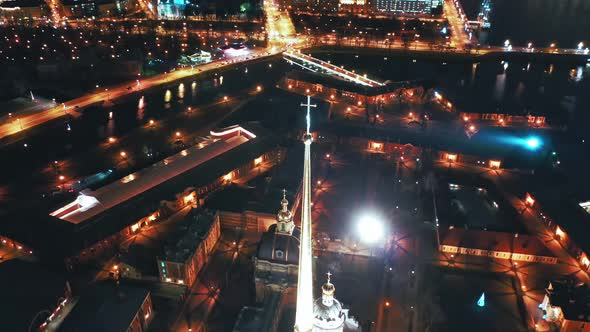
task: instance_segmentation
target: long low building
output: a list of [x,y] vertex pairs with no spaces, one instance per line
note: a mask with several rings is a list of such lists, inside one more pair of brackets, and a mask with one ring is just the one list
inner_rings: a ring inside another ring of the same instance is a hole
[[65,259],[68,267],[112,249],[122,240],[147,225],[187,205],[197,206],[200,199],[209,193],[265,163],[270,165],[281,161],[282,155],[275,138],[267,134],[259,135],[254,133],[265,132],[262,128],[252,124],[248,126],[235,126],[211,132],[211,139],[196,146],[182,151],[153,165],[93,191],[84,191],[75,199],[60,207],[47,212],[31,209],[15,211],[4,216],[8,222],[0,223],[0,237],[7,240],[6,245],[20,246],[44,258],[61,261]]
[[533,236],[500,232],[476,230],[468,230],[456,228],[452,228],[442,234],[441,243],[439,249],[441,252],[453,255],[463,255],[480,256],[498,259],[503,259],[516,261],[546,263],[547,264],[557,264],[557,259],[544,245],[537,237]]
[[420,82],[414,81],[392,82],[386,82],[385,84],[376,86],[368,86],[362,85],[329,75],[320,73],[298,70],[294,70],[287,73],[284,79],[279,83],[279,87],[289,91],[324,99],[330,101],[339,101],[351,104],[365,105],[375,105],[381,103],[386,103],[399,102],[403,97],[406,102],[423,95],[425,89],[422,85],[429,85],[429,83],[424,81]]

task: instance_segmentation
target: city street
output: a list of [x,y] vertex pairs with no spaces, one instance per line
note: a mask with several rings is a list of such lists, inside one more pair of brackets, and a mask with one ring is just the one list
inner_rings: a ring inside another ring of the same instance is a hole
[[70,114],[76,116],[84,108],[99,103],[103,103],[107,101],[113,101],[124,96],[133,94],[182,79],[214,70],[233,66],[240,63],[245,63],[273,56],[281,51],[277,49],[255,49],[250,54],[236,57],[230,59],[220,60],[191,68],[180,68],[168,73],[160,74],[149,78],[145,78],[115,86],[100,89],[99,91],[68,101],[58,106],[49,109],[41,110],[33,114],[15,112],[10,119],[0,125],[0,140],[8,136],[22,132],[39,125],[63,116]]

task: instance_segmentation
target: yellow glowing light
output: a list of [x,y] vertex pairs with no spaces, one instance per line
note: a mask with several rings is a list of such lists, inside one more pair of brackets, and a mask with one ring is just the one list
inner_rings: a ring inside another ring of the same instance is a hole
[[131,227],[131,231],[134,232],[138,230],[139,229],[139,225],[137,222],[135,225],[134,223]]
[[565,235],[565,233],[561,230],[559,226],[556,229],[555,233],[560,239],[564,237]]
[[498,160],[490,160],[489,164],[490,166],[490,168],[495,169],[499,169],[501,165],[501,162]]
[[535,201],[535,199],[528,193],[527,192],[525,199],[525,203],[530,207],[532,207],[534,205]]
[[449,162],[455,162],[457,159],[457,155],[455,154],[448,154],[447,153],[446,158]]
[[259,165],[261,162],[262,164],[263,158],[261,155],[260,157],[259,157],[254,160],[254,164],[257,165]]
[[378,142],[371,142],[371,146],[370,144],[371,149],[376,150],[381,150],[383,148],[383,144]]
[[233,177],[233,174],[231,173],[227,173],[229,174],[224,175],[223,179],[227,181],[231,181]]
[[121,157],[126,157],[126,155],[127,155],[125,151],[121,151],[120,154]]
[[184,196],[184,198],[183,199],[185,204],[192,203],[194,200],[194,193],[191,193],[191,194]]

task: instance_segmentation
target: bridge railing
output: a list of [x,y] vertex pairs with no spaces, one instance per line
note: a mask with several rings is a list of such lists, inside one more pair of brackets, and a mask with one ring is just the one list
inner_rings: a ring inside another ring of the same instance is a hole
[[324,61],[299,52],[293,52],[287,51],[283,53],[284,56],[292,58],[309,63],[316,66],[333,73],[344,78],[360,84],[372,87],[382,86],[384,84],[370,79],[362,75],[360,75],[336,66]]

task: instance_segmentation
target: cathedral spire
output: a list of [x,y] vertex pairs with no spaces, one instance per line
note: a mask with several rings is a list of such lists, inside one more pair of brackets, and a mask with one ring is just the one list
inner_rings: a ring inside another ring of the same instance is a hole
[[305,147],[304,157],[303,186],[301,224],[300,250],[299,255],[298,278],[297,297],[295,327],[295,331],[300,332],[310,332],[313,327],[313,287],[312,264],[312,256],[311,215],[311,167],[310,163],[311,155],[310,151],[311,149],[312,137],[310,133],[310,124],[311,120],[310,113],[310,108],[317,106],[311,104],[310,96],[307,96],[307,103],[300,105],[307,108],[306,121],[307,129],[303,139]]

